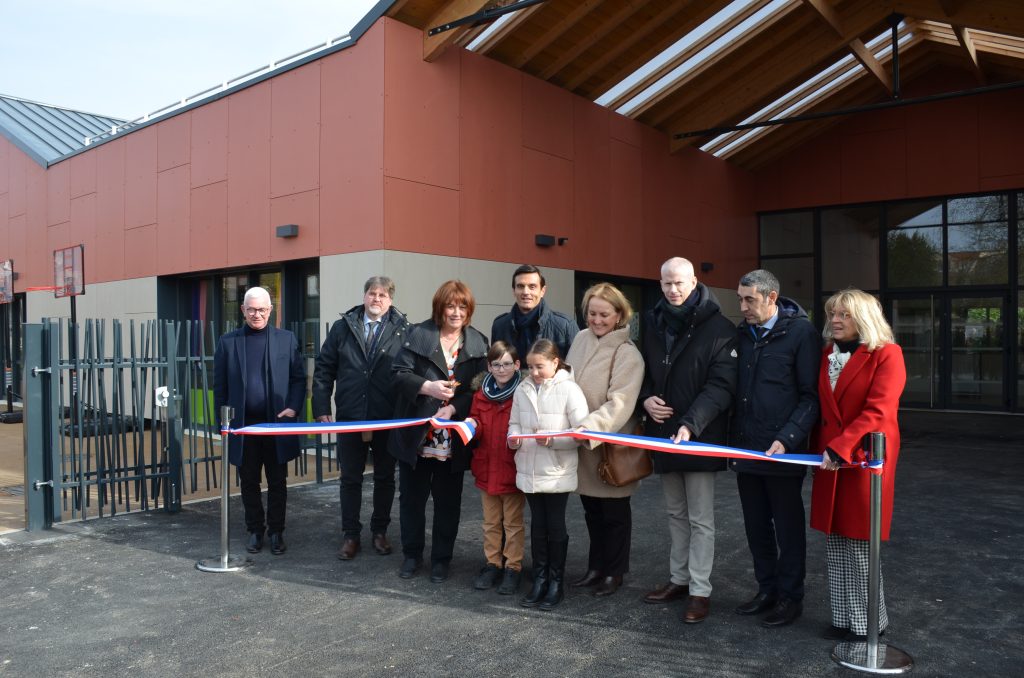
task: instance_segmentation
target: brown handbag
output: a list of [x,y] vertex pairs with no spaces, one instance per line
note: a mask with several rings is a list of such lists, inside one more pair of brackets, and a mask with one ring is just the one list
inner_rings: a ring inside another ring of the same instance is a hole
[[[623,487],[648,476],[653,472],[653,466],[649,450],[624,445],[604,443],[602,447],[602,458],[598,465],[598,474],[604,483],[616,487]],[[635,435],[643,435],[642,425],[638,423],[634,432]]]

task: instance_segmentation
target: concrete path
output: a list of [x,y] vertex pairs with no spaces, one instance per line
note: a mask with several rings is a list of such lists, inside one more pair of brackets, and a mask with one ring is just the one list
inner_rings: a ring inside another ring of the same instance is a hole
[[[241,574],[203,574],[192,565],[218,549],[218,508],[215,502],[189,504],[176,516],[158,512],[64,524],[45,534],[14,532],[0,536],[3,596],[0,600],[0,676],[199,676],[619,676],[854,676],[833,664],[820,631],[828,624],[823,535],[809,531],[805,615],[790,627],[770,631],[731,610],[756,592],[732,473],[719,474],[716,501],[718,535],[711,617],[701,625],[683,625],[678,618],[681,604],[647,606],[640,597],[666,579],[668,540],[658,479],[645,481],[633,500],[634,528],[632,566],[626,585],[614,597],[599,600],[575,590],[553,613],[522,609],[515,599],[472,590],[472,580],[482,563],[481,514],[477,493],[467,476],[460,534],[450,580],[435,586],[423,572],[409,582],[396,577],[401,555],[381,557],[369,551],[346,563],[336,560],[339,526],[337,484],[290,489],[287,555],[257,554],[254,566]],[[909,413],[904,416],[905,446],[900,462],[893,540],[883,548],[883,568],[892,626],[884,638],[916,658],[915,676],[1020,676],[1024,665],[1024,463],[1020,418],[1005,416],[961,416]],[[579,502],[570,501],[570,577],[585,569],[586,534]],[[241,506],[232,501],[233,553],[242,553]],[[398,539],[397,504],[391,536]]]

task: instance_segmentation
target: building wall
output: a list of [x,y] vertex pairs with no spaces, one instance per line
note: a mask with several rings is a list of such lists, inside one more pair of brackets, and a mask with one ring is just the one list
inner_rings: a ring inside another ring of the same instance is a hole
[[[452,48],[436,64],[422,61],[422,33],[394,20],[382,19],[354,46],[91,149],[44,170],[0,137],[0,258],[13,258],[20,276],[15,289],[51,284],[51,250],[78,243],[85,244],[87,284],[238,267],[258,263],[360,252],[404,252],[510,264],[530,261],[548,269],[591,271],[654,279],[661,260],[674,253],[716,265],[704,281],[727,286],[756,261],[756,223],[750,198],[755,184],[748,173],[692,149],[670,156],[668,137],[543,82],[471,52]],[[543,249],[533,244],[538,232],[568,239],[564,245]],[[299,224],[299,236],[288,240],[273,237],[275,225]],[[430,290],[447,276],[431,276]]]
[[[118,319],[126,326],[131,319],[137,323],[157,319],[157,280],[155,276],[145,278],[97,283],[86,288],[86,294],[76,297],[76,313],[80,320],[89,318]],[[33,323],[40,322],[42,318],[70,318],[70,298],[54,298],[52,292],[27,292],[27,322]]]
[[[774,210],[1024,188],[1024,138],[1019,129],[1024,110],[1024,90],[1018,89],[862,114],[836,125],[800,148],[756,173],[755,210]],[[977,83],[958,71],[946,71],[919,79],[905,93],[905,97],[977,87]]]

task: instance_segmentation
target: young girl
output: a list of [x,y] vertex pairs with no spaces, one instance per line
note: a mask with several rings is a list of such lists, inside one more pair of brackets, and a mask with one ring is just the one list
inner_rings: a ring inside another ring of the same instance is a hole
[[[509,446],[515,449],[516,484],[526,495],[531,511],[531,543],[534,577],[533,590],[519,602],[525,607],[539,606],[541,610],[552,610],[563,598],[563,580],[568,542],[565,515],[568,496],[577,486],[577,443],[575,439],[563,437],[509,441]],[[585,396],[574,381],[567,365],[562,362],[557,346],[549,339],[540,339],[532,345],[526,358],[530,378],[522,383],[515,392],[509,426],[509,435],[564,430],[578,426],[589,413]]]
[[515,347],[502,341],[496,341],[487,352],[487,372],[474,396],[467,421],[474,424],[476,431],[471,468],[481,495],[483,510],[484,551],[487,562],[473,584],[477,590],[486,590],[493,586],[504,564],[504,574],[497,593],[512,596],[520,586],[525,533],[523,520],[524,496],[516,487],[515,453],[509,449],[506,439],[514,392],[521,382],[520,363]]

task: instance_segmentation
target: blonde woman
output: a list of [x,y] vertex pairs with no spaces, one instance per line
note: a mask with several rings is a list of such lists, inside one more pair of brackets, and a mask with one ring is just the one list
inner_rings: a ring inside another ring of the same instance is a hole
[[[863,640],[867,629],[868,560],[870,513],[870,471],[863,468],[838,469],[843,462],[863,462],[862,440],[866,434],[879,430],[886,435],[886,455],[883,470],[882,514],[882,539],[888,539],[892,517],[895,472],[900,448],[900,434],[897,418],[899,400],[907,380],[902,352],[876,298],[862,291],[848,288],[832,296],[825,304],[825,340],[819,379],[821,419],[812,448],[824,452],[821,468],[815,471],[812,494],[811,527],[827,534],[826,551],[832,624],[823,636],[828,639]],[[883,592],[880,587],[879,630],[884,631],[888,624]]]
[[[599,283],[585,291],[582,306],[587,326],[574,339],[566,360],[586,398],[590,412],[581,425],[587,429],[608,432],[633,432],[635,428],[634,411],[644,375],[644,364],[641,354],[630,339],[629,322],[633,312],[628,300],[613,284]],[[584,510],[590,541],[587,573],[572,585],[580,587],[594,587],[594,595],[600,597],[611,595],[621,586],[623,575],[628,572],[631,536],[631,515],[630,498],[639,483],[616,487],[604,483],[598,475],[598,465],[601,460],[600,443],[587,442],[579,447],[578,490]]]

